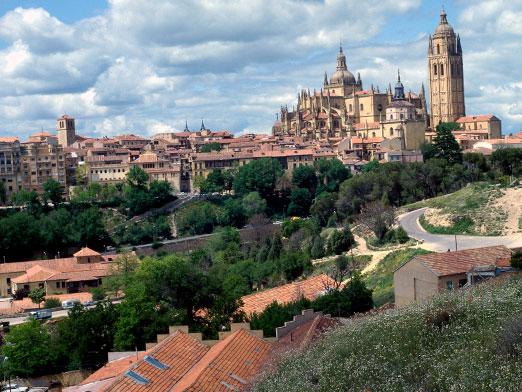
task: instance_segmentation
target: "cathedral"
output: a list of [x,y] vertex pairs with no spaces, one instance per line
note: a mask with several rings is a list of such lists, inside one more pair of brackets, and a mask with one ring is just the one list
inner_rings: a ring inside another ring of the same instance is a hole
[[319,91],[306,89],[299,92],[297,98],[297,105],[290,109],[286,106],[281,107],[277,120],[272,129],[273,135],[284,136],[297,136],[307,140],[324,140],[354,136],[361,137],[381,137],[385,139],[402,138],[402,143],[407,149],[418,148],[425,138],[425,132],[441,122],[457,121],[465,116],[462,50],[460,39],[448,22],[446,12],[442,9],[439,23],[433,35],[429,36],[428,51],[428,67],[430,114],[423,84],[418,94],[406,92],[398,74],[394,90],[390,84],[384,92],[374,86],[364,89],[360,74],[354,75],[348,68],[346,58],[341,45],[337,55],[336,68],[330,77],[325,72],[323,84]]

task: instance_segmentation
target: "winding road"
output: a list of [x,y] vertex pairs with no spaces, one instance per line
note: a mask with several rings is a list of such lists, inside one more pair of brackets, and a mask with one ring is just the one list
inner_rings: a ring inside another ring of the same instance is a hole
[[515,248],[522,247],[522,233],[505,236],[481,236],[459,235],[439,235],[429,233],[423,229],[419,222],[419,218],[427,208],[422,208],[401,215],[397,218],[400,224],[410,237],[423,242],[423,247],[434,251],[443,252],[449,250],[453,251],[467,249],[484,247],[498,245],[504,245],[510,248]]

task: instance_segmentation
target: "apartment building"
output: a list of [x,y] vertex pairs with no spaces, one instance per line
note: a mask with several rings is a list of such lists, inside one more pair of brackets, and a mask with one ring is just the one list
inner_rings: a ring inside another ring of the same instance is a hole
[[87,176],[89,182],[98,182],[104,184],[123,182],[129,169],[130,159],[130,154],[125,155],[94,156],[87,156],[85,162],[87,166]]
[[169,182],[174,192],[180,192],[181,169],[181,165],[172,163],[166,158],[160,154],[154,151],[146,151],[130,163],[131,166],[137,166],[143,169],[149,176],[149,181],[165,181]]
[[0,137],[0,180],[4,183],[7,199],[15,192],[19,191],[21,188],[20,165],[20,143],[17,137]]
[[21,143],[20,148],[20,160],[21,188],[30,191],[43,192],[43,184],[52,179],[60,183],[65,188],[67,184],[66,177],[66,161],[65,154],[62,147],[58,143],[58,139],[54,136],[48,133],[42,132],[30,136],[28,141]]

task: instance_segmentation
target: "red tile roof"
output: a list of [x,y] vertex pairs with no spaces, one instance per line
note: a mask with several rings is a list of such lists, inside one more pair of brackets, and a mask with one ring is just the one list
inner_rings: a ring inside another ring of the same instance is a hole
[[99,381],[117,377],[126,370],[133,364],[139,360],[143,359],[145,352],[141,351],[136,354],[130,355],[113,361],[106,364],[88,377],[79,384],[84,385]]
[[0,143],[13,143],[19,141],[19,138],[17,137],[0,137]]
[[465,273],[471,269],[478,266],[495,265],[499,267],[505,267],[510,265],[511,254],[511,250],[504,246],[493,246],[491,247],[477,248],[453,252],[433,253],[417,256],[411,261],[417,261],[419,262],[438,276],[445,276]]
[[117,378],[103,390],[109,392],[136,392],[141,391],[162,392],[195,391],[199,392],[230,391],[244,391],[271,351],[271,344],[258,337],[246,330],[241,329],[234,332],[210,348],[206,345],[185,333],[178,331],[168,337],[145,354],[167,366],[167,369],[161,370],[153,366],[144,359],[139,360],[129,369],[147,380],[146,384],[139,384],[124,373]]
[[260,313],[273,302],[284,304],[298,300],[302,297],[313,300],[324,293],[325,289],[333,284],[333,280],[325,274],[321,274],[301,281],[294,282],[241,297],[243,304],[242,309],[248,316],[254,313]]
[[460,123],[469,122],[482,121],[486,121],[494,119],[498,119],[492,114],[481,114],[483,115],[467,116],[461,117],[456,120],[456,122]]
[[79,251],[73,254],[74,257],[83,257],[100,256],[100,253],[93,250],[87,247],[84,247]]
[[124,374],[120,375],[105,391],[109,392],[118,392],[156,391],[158,392],[171,391],[178,381],[198,363],[208,351],[208,347],[202,343],[182,332],[177,331],[151,349],[147,354],[159,361],[163,364],[169,367],[163,371],[142,360],[139,361],[129,369],[150,381],[146,384],[138,384],[129,377]]

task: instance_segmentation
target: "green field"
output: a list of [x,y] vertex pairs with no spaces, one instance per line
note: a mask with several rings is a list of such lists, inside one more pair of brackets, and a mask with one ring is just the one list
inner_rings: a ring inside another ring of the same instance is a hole
[[257,392],[276,392],[397,391],[442,391],[513,392],[522,390],[522,282],[521,277],[512,277],[505,280],[490,282],[465,291],[459,290],[440,295],[428,304],[410,306],[357,320],[326,335],[324,339],[315,342],[309,349],[286,356],[275,368],[274,372],[268,373],[258,381],[253,390]]

